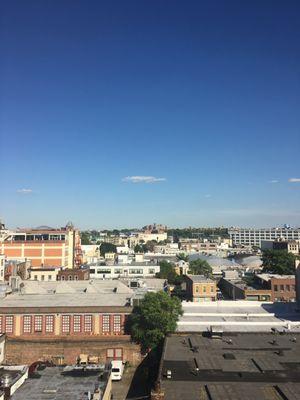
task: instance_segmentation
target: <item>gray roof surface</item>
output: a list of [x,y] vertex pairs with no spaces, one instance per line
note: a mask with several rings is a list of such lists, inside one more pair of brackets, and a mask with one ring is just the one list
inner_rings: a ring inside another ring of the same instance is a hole
[[89,391],[94,392],[96,385],[100,387],[105,383],[99,382],[98,375],[100,374],[87,376],[77,376],[79,377],[61,375],[63,368],[61,367],[49,367],[41,371],[37,371],[41,378],[28,378],[25,382],[14,394],[11,399],[14,400],[88,400],[87,392]]
[[[165,400],[177,400],[181,399],[198,400],[278,400],[295,400],[300,398],[300,334],[292,335],[240,333],[224,335],[222,339],[212,339],[198,334],[172,335],[166,339],[162,363],[161,380],[162,390],[165,394]],[[166,378],[166,370],[171,370],[172,376],[170,380]],[[286,398],[278,396],[280,391],[285,393]]]

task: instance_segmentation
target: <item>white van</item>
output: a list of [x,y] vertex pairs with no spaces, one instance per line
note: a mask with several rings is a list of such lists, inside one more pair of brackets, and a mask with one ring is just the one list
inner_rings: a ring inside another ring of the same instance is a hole
[[122,379],[122,377],[124,369],[124,365],[122,361],[118,360],[114,360],[112,361],[111,362],[111,368],[112,366],[111,373],[112,381],[118,381]]

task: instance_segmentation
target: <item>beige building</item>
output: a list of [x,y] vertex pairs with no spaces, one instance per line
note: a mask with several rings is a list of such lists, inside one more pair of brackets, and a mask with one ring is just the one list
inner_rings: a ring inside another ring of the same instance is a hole
[[216,281],[213,280],[202,275],[187,275],[186,278],[186,286],[187,298],[193,301],[193,302],[214,301],[217,299],[217,290]]
[[41,281],[55,281],[57,280],[57,276],[60,269],[61,268],[33,268],[31,269],[30,270],[30,280]]
[[4,254],[0,254],[0,280],[1,282],[4,281],[5,265],[5,256]]

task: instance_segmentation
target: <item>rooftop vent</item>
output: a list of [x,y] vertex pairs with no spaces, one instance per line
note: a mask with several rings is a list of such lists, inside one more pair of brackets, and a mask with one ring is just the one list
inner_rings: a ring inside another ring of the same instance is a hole
[[232,360],[236,359],[235,355],[231,353],[224,353],[223,356],[224,359],[228,360]]

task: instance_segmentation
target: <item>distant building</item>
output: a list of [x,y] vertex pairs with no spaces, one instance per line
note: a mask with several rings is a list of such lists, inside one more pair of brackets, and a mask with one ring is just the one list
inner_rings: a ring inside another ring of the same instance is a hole
[[160,268],[159,264],[150,262],[143,261],[145,262],[133,262],[126,264],[98,265],[89,265],[90,277],[92,279],[109,279],[113,278],[126,277],[154,277],[156,273],[160,272]]
[[0,281],[2,282],[4,281],[5,269],[5,256],[4,254],[0,254]]
[[289,275],[267,274],[259,274],[255,276],[256,280],[260,282],[261,286],[267,288],[271,290],[271,301],[275,302],[280,301],[288,302],[292,302],[296,301],[296,290],[295,275]]
[[39,227],[35,229],[28,229],[18,230],[14,232],[10,232],[2,236],[0,243],[0,253],[5,254],[7,260],[25,259],[30,259],[33,267],[49,267],[56,266],[71,268],[75,266],[80,266],[82,262],[79,231],[69,224],[65,227],[60,229],[55,229],[48,227]]
[[66,269],[58,271],[57,278],[58,281],[66,281],[89,280],[90,276],[89,268],[77,268],[75,269]]
[[30,269],[30,280],[41,281],[41,282],[46,281],[56,281],[58,275],[59,269],[54,267],[50,268],[45,267],[43,268],[34,268]]
[[217,297],[216,281],[213,280],[202,275],[187,275],[186,278],[186,292],[187,298],[194,302],[211,301],[215,301]]
[[285,250],[290,253],[297,254],[295,255],[299,254],[299,241],[293,240],[288,240],[290,241],[279,239],[271,241],[267,240],[265,240],[261,241],[261,250]]
[[293,240],[300,240],[300,228],[292,228],[285,227],[281,228],[263,228],[259,229],[255,228],[231,228],[227,231],[232,241],[233,245],[254,245],[260,247],[262,241],[269,240],[282,239],[290,241]]
[[223,278],[219,281],[218,285],[221,290],[223,295],[227,298],[234,300],[242,300],[263,301],[272,301],[272,292],[271,288],[254,287],[248,284],[240,278],[229,279]]

